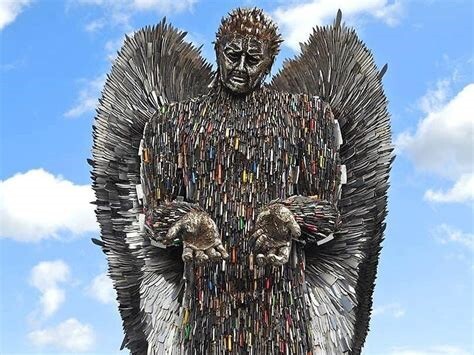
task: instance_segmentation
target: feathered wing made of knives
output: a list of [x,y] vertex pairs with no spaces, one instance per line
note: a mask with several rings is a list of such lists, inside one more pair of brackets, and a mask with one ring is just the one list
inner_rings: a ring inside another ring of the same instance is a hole
[[392,150],[387,102],[380,82],[385,69],[379,72],[369,51],[352,30],[342,25],[339,12],[334,25],[316,28],[296,58],[287,62],[269,85],[263,85],[281,41],[274,24],[258,9],[236,9],[221,25],[216,43],[218,70],[214,74],[197,49],[183,40],[186,35],[162,21],[158,26],[141,29],[125,41],[106,81],[95,122],[92,173],[102,240],[94,240],[106,253],[126,336],[123,345],[134,354],[189,353],[272,353],[359,354],[367,334],[378,259],[383,236],[387,192]]
[[[339,153],[342,164],[347,168],[347,183],[343,185],[341,197],[338,203],[342,224],[345,231],[343,237],[334,240],[332,247],[313,254],[315,268],[307,267],[309,292],[321,292],[338,282],[338,275],[355,289],[349,293],[355,294],[355,301],[346,308],[356,307],[351,313],[353,332],[351,339],[351,348],[354,353],[360,352],[366,338],[372,305],[372,299],[387,210],[387,195],[389,171],[393,160],[389,116],[387,109],[387,100],[383,90],[381,80],[387,68],[386,65],[379,71],[369,50],[357,36],[354,30],[341,25],[341,13],[339,10],[334,25],[315,28],[307,43],[303,44],[301,54],[296,58],[285,63],[283,69],[273,78],[272,85],[277,90],[318,95],[328,102],[338,120],[344,142]],[[318,263],[326,264],[325,269],[334,271],[331,280],[321,282]],[[317,320],[313,326],[319,326]]]
[[[125,332],[124,345],[134,354],[146,353],[148,346],[149,332],[160,332],[164,328],[170,328],[182,293],[182,266],[177,258],[152,246],[140,228],[142,208],[140,202],[140,162],[139,149],[145,124],[169,102],[183,100],[206,93],[211,75],[211,67],[201,58],[198,50],[184,40],[185,34],[162,21],[158,26],[145,28],[127,38],[107,78],[99,105],[93,133],[94,138],[92,168],[93,187],[97,198],[96,214],[101,228],[101,241],[94,241],[100,244],[108,259],[109,273],[114,285]],[[162,318],[151,321],[147,317],[152,307],[163,307]],[[154,302],[158,296],[164,303]]]

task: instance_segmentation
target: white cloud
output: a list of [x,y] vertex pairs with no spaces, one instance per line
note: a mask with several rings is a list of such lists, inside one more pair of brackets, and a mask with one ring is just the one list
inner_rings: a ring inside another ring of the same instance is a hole
[[32,0],[2,0],[0,3],[0,31],[8,25],[14,22],[17,16],[28,6],[32,3]]
[[95,32],[103,28],[106,24],[103,19],[98,19],[90,22],[85,25],[85,30],[88,32]]
[[72,1],[79,4],[88,5],[101,5],[105,4],[106,0],[74,0]]
[[465,350],[455,346],[445,345],[436,346],[425,349],[398,348],[394,349],[388,355],[469,355],[470,353]]
[[446,103],[450,92],[451,78],[445,78],[437,81],[434,88],[429,88],[427,92],[420,99],[418,103],[419,108],[426,114],[437,111],[441,110]]
[[[125,35],[122,36],[117,38],[113,40],[108,40],[105,45],[106,55],[107,59],[112,62],[114,62],[117,57],[118,52],[122,47],[124,43],[125,39]],[[131,37],[133,37],[134,33],[135,32],[131,31],[126,34],[126,36]],[[104,77],[105,79],[105,74]]]
[[419,123],[415,133],[404,132],[397,137],[396,141],[397,149],[401,152],[407,153],[418,169],[434,173],[442,177],[455,182],[453,186],[447,191],[435,191],[431,189],[426,192],[425,198],[434,202],[467,202],[473,200],[474,160],[474,83],[468,84],[448,102],[450,81],[442,80],[437,83],[435,88],[428,91],[426,95],[422,97],[419,104],[425,116]]
[[[131,30],[130,19],[135,13],[150,11],[160,14],[168,14],[186,11],[191,9],[198,0],[113,0],[74,0],[70,3],[85,6],[96,6],[101,7],[104,11],[103,17],[94,22],[113,25],[119,25],[129,30]],[[85,28],[87,32],[93,29],[96,29],[93,23],[88,23]]]
[[35,266],[33,268],[30,275],[30,283],[41,292],[40,304],[43,317],[48,317],[55,313],[64,302],[65,300],[65,291],[59,285],[69,280],[70,272],[68,265],[63,260],[57,260],[55,261],[47,261],[41,262]]
[[50,346],[60,350],[75,352],[90,351],[95,343],[95,335],[92,327],[87,324],[83,324],[75,318],[70,318],[56,326],[33,331],[28,334],[28,338],[35,346],[39,347]]
[[422,107],[426,109],[426,115],[419,123],[415,133],[404,132],[397,139],[397,146],[408,153],[415,162],[418,168],[436,173],[442,176],[456,178],[459,174],[472,172],[473,164],[473,159],[474,109],[474,83],[467,85],[453,98],[446,103],[446,84],[442,81],[437,84],[437,89],[431,90],[421,99]]
[[26,66],[27,65],[27,61],[25,57],[19,59],[9,63],[4,63],[0,64],[0,71],[5,72],[7,72],[19,69]]
[[106,273],[102,273],[94,278],[89,286],[88,285],[87,291],[90,296],[105,304],[111,304],[115,303],[116,297],[116,293],[113,287],[112,280],[108,277]]
[[452,243],[457,244],[470,250],[474,252],[474,234],[470,233],[466,233],[446,224],[441,224],[434,230],[435,237],[440,243],[445,244]]
[[404,316],[406,312],[405,310],[400,304],[396,303],[390,303],[392,304],[388,304],[374,307],[372,314],[374,316],[386,315],[391,316],[395,318],[400,318]]
[[[132,16],[138,13],[151,11],[163,15],[191,10],[197,0],[91,0],[70,0],[68,7],[72,5],[79,6],[94,6],[103,9],[103,15],[86,24],[84,28],[86,32],[94,32],[102,29],[106,26],[119,26],[130,35],[133,34],[133,27],[130,22]],[[97,106],[99,97],[107,75],[103,74],[90,80],[83,80],[83,86],[79,93],[77,100],[73,107],[63,114],[67,117],[78,117],[95,110]],[[123,45],[124,37],[120,38],[107,41],[105,45],[106,54],[106,58],[111,61],[115,60],[117,51]]]
[[95,199],[90,185],[77,185],[59,176],[55,176],[42,169],[35,169],[24,173],[19,173],[5,180],[0,182],[0,237],[10,238],[21,242],[33,242],[48,238],[58,238],[58,233],[62,231],[68,231],[74,234],[97,231],[98,227],[94,213],[94,207],[89,203]]
[[[79,117],[88,113],[94,112],[98,104],[98,100],[100,96],[106,80],[106,74],[102,74],[94,78],[87,80],[83,79],[81,80],[82,88],[79,92],[78,97],[74,106],[64,113],[64,117]],[[116,59],[117,53],[123,45],[126,36],[122,36],[113,40],[108,40],[104,45],[107,59],[112,62]],[[94,32],[95,28],[93,28],[95,22],[92,21],[90,30]],[[127,34],[129,36],[133,36],[134,32],[129,30]]]
[[474,201],[474,174],[462,174],[452,187],[446,191],[439,190],[433,191],[435,190],[430,189],[425,192],[424,198],[429,201],[442,203],[457,202],[465,202]]
[[190,9],[198,0],[133,0],[132,4],[132,8],[138,11],[144,11],[153,10],[157,11],[161,13],[178,12],[184,11]]
[[68,110],[64,115],[67,117],[78,117],[84,114],[89,112],[94,111],[97,106],[100,93],[105,83],[106,76],[107,75],[103,74],[93,79],[88,81],[83,80],[83,88],[80,90],[78,99],[74,107]]
[[380,20],[391,26],[397,24],[402,10],[401,2],[396,0],[392,2],[388,0],[362,0],[356,1],[334,0],[314,0],[296,4],[292,4],[277,8],[272,15],[282,30],[286,44],[295,50],[299,50],[299,43],[306,41],[314,26],[327,24],[335,18],[338,9],[342,9],[344,21],[350,22],[359,17],[368,15]]

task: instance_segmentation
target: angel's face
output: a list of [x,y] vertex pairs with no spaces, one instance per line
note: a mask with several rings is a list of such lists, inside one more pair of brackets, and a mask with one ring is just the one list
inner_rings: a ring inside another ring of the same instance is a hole
[[268,46],[265,42],[250,36],[235,35],[227,41],[222,41],[217,49],[217,56],[221,83],[231,91],[238,94],[244,94],[250,92],[259,86],[270,69],[273,59],[268,50]]

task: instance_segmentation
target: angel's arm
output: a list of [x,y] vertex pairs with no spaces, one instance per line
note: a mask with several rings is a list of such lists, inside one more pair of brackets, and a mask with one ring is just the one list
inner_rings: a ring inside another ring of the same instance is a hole
[[334,236],[340,224],[340,217],[336,206],[332,203],[326,200],[322,200],[316,197],[296,195],[284,200],[277,200],[269,204],[262,209],[257,218],[255,231],[252,236],[252,240],[255,244],[255,250],[257,253],[257,262],[261,264],[267,263],[277,266],[284,264],[288,261],[291,248],[292,241],[297,241],[306,244],[310,244],[320,246],[329,242],[334,239]]
[[[182,257],[184,261],[204,262],[210,259],[226,258],[227,254],[222,245],[221,239],[216,225],[206,211],[197,204],[185,202],[183,196],[184,192],[182,171],[180,164],[180,153],[176,154],[176,161],[172,161],[173,148],[170,144],[180,137],[172,137],[174,130],[167,129],[168,122],[161,116],[156,116],[145,127],[140,151],[141,159],[141,177],[143,193],[144,217],[144,226],[151,241],[155,246],[163,248],[182,245],[183,249]],[[171,135],[163,140],[163,130],[166,132],[164,136]],[[168,171],[173,171],[172,175]],[[167,173],[163,174],[166,169]]]
[[280,214],[288,213],[291,217],[287,218],[293,225],[289,226],[290,232],[295,231],[298,233],[293,233],[293,237],[304,243],[314,243],[318,245],[324,244],[333,238],[333,233],[336,232],[340,223],[340,216],[336,205],[326,200],[313,196],[294,195],[287,199],[283,200],[277,200],[268,205],[265,210],[274,209],[278,209]]
[[345,169],[339,165],[338,156],[338,150],[342,140],[338,124],[328,105],[315,97],[316,104],[302,114],[308,122],[308,127],[304,127],[301,134],[304,151],[299,153],[302,163],[299,168],[304,167],[297,183],[299,193],[286,199],[273,201],[262,209],[257,218],[255,232],[252,237],[256,244],[257,260],[262,263],[267,262],[275,265],[279,265],[287,262],[292,240],[297,240],[306,244],[321,245],[331,241],[340,223],[337,201],[341,186],[345,181]]

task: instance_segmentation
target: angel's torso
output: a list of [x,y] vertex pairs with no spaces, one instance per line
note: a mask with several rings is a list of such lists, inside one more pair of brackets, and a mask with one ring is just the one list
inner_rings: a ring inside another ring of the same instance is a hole
[[275,199],[284,199],[295,194],[319,197],[328,200],[335,200],[337,185],[337,155],[334,139],[334,120],[328,105],[318,98],[304,95],[291,95],[262,89],[241,99],[224,93],[216,93],[193,100],[170,105],[167,110],[151,122],[144,137],[151,143],[153,161],[149,168],[154,177],[154,186],[150,187],[154,202],[173,200],[179,195],[184,196],[185,201],[197,203],[208,212],[217,224],[224,244],[230,255],[229,261],[196,268],[194,272],[194,285],[183,307],[189,310],[189,316],[184,325],[181,342],[186,349],[200,351],[208,348],[220,353],[225,349],[237,352],[269,353],[271,349],[278,352],[306,353],[311,347],[311,337],[306,328],[307,313],[304,291],[304,252],[302,248],[294,248],[288,264],[280,268],[256,268],[246,242],[258,213],[258,209]]

